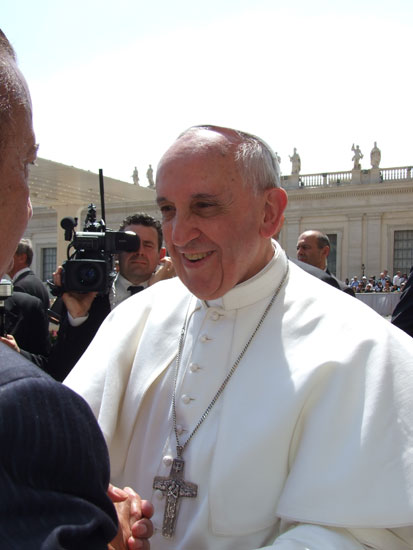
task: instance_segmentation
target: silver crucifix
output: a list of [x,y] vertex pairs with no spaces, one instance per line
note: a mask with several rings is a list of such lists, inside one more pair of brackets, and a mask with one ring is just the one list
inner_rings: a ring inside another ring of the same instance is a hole
[[166,500],[162,531],[162,535],[167,538],[171,538],[174,534],[178,510],[179,500],[180,497],[196,497],[198,488],[197,484],[190,482],[186,482],[183,478],[184,460],[180,458],[174,458],[169,477],[158,476],[154,478],[153,488],[161,491],[166,496]]

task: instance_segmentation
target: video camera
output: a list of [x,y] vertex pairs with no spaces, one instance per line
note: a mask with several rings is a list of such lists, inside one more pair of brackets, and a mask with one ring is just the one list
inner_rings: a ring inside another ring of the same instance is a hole
[[[111,287],[116,274],[114,266],[114,255],[122,251],[131,252],[138,250],[140,246],[140,238],[134,233],[129,231],[125,232],[106,229],[104,220],[96,221],[96,208],[94,204],[89,204],[83,231],[79,232],[73,231],[77,225],[77,218],[66,217],[61,220],[61,226],[65,231],[65,240],[70,241],[67,251],[67,260],[63,262],[62,281],[62,286],[58,287],[48,280],[52,294],[59,295],[67,291],[108,293]],[[99,170],[101,189],[102,213],[104,217],[103,187],[103,180],[102,171]]]
[[6,317],[5,300],[12,295],[13,291],[13,287],[12,282],[8,279],[4,278],[0,280],[0,336],[6,336]]

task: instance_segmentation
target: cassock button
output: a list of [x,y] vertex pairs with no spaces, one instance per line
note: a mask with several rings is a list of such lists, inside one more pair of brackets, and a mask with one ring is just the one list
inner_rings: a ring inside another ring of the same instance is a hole
[[219,318],[220,317],[218,312],[217,311],[213,311],[210,316],[210,319],[214,321],[217,321]]
[[182,402],[187,405],[188,404],[191,402],[192,398],[186,394],[183,394],[181,398]]
[[169,455],[167,455],[163,457],[163,462],[165,466],[169,467],[171,466],[173,461],[173,457]]
[[159,490],[155,490],[154,494],[155,496],[158,500],[162,500],[164,496],[162,491],[158,489]]
[[200,368],[200,366],[199,365],[195,363],[191,363],[190,366],[190,371],[193,372],[197,372]]
[[208,341],[212,339],[210,338],[206,335],[205,334],[201,336],[200,339],[202,343],[206,343]]

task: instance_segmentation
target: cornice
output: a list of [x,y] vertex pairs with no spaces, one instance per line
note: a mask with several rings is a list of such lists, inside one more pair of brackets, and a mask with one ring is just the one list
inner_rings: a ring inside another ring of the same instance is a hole
[[329,200],[336,198],[342,199],[347,198],[376,197],[390,195],[413,194],[413,186],[412,182],[400,184],[396,184],[392,181],[391,185],[382,184],[374,185],[354,185],[344,184],[340,187],[329,188],[325,187],[319,188],[303,188],[286,190],[290,202],[328,199]]

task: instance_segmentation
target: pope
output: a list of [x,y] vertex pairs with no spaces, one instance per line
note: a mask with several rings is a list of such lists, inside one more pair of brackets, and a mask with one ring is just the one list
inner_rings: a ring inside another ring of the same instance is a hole
[[407,549],[413,546],[413,416],[412,339],[360,302],[312,277],[291,262],[271,236],[278,230],[288,199],[280,184],[278,162],[268,144],[251,134],[214,126],[199,126],[185,131],[164,154],[157,169],[156,190],[167,250],[172,258],[178,278],[160,283],[122,303],[104,322],[93,342],[64,383],[85,397],[96,415],[109,447],[113,483],[135,487],[155,504],[153,547],[158,549],[215,550],[273,548],[280,550],[318,550]]

